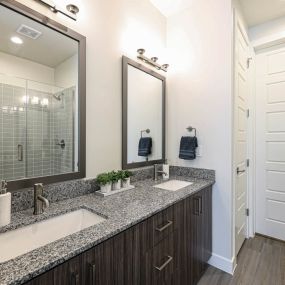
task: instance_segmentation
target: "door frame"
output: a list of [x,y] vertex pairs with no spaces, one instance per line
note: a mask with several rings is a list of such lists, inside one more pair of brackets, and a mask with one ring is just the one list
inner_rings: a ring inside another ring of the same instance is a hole
[[236,147],[235,143],[236,138],[235,134],[236,122],[235,114],[236,98],[235,99],[236,91],[236,38],[238,29],[240,30],[249,47],[249,55],[252,59],[250,63],[249,76],[249,84],[250,88],[248,106],[250,112],[250,116],[247,120],[247,157],[250,163],[247,169],[247,189],[246,206],[249,210],[249,216],[247,217],[246,228],[246,238],[252,237],[254,236],[255,216],[255,212],[254,182],[255,180],[253,176],[255,167],[254,152],[255,139],[254,132],[255,113],[254,106],[255,98],[254,94],[255,88],[254,80],[255,70],[255,56],[253,48],[252,48],[245,28],[241,17],[237,9],[234,9],[233,46],[233,97],[232,112],[233,116],[232,129],[232,168],[232,177],[233,197],[232,201],[233,211],[232,223],[233,221],[232,236],[233,236],[232,241],[233,256],[236,262],[237,255],[235,251],[235,214],[236,180]]

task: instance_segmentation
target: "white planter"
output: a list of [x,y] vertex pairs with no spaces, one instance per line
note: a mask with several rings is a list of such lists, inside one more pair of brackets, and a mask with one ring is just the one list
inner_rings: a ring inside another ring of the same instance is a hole
[[112,190],[120,190],[121,188],[121,180],[116,181],[118,182],[113,182],[112,185]]
[[125,178],[127,179],[123,179],[122,182],[122,188],[126,188],[130,187],[130,178]]
[[111,192],[112,187],[112,183],[110,183],[112,182],[108,183],[104,185],[100,185],[100,189],[102,191],[100,192],[107,193]]

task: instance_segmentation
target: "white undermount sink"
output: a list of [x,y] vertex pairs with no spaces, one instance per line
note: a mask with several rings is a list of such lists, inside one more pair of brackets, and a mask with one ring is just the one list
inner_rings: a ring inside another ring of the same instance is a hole
[[75,211],[74,211],[39,222],[14,230],[0,234],[0,263],[4,262],[43,246],[65,237],[101,222],[106,219],[86,209],[80,209]]
[[177,180],[169,180],[169,181],[156,185],[153,187],[157,188],[170,191],[177,191],[188,186],[192,185],[194,183],[185,181]]

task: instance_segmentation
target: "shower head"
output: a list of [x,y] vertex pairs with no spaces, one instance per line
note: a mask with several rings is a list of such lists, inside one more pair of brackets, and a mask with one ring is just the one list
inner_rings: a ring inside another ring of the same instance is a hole
[[61,97],[65,94],[63,92],[61,93],[53,94],[53,96],[56,100],[61,101]]

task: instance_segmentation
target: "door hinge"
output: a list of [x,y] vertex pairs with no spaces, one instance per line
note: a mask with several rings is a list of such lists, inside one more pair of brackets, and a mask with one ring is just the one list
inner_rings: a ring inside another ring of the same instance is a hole
[[247,167],[251,166],[250,165],[250,160],[248,159],[247,158],[246,163]]
[[251,57],[247,59],[247,67],[249,70],[250,66],[250,62],[254,59]]
[[248,119],[250,115],[250,110],[248,109],[247,108],[246,115]]
[[246,208],[245,212],[246,210],[246,216],[249,216],[249,208]]

